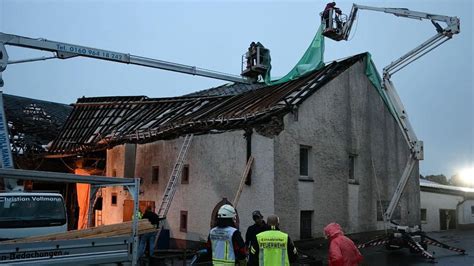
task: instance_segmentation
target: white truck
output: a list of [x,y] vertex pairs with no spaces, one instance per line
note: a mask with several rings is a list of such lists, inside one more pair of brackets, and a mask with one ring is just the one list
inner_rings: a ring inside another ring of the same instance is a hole
[[[116,263],[131,262],[132,265],[136,265],[137,259],[138,233],[138,218],[134,215],[131,232],[127,235],[78,239],[73,238],[65,240],[58,240],[50,235],[40,241],[16,241],[0,242],[0,263],[7,263],[11,265],[30,265],[34,264],[63,265],[68,263],[87,264]],[[0,194],[0,230],[5,238],[19,238],[27,236],[40,235],[66,231],[67,223],[63,197],[56,193],[16,192],[9,192]],[[84,176],[62,173],[0,168],[0,177],[11,180],[29,180],[45,182],[72,183],[90,184],[90,203],[88,220],[90,224],[96,193],[99,188],[107,186],[122,186],[127,188],[134,200],[134,214],[138,209],[139,179],[96,176]]]
[[[5,192],[0,193],[0,240],[27,237],[67,231],[67,218],[64,200],[61,194],[57,193],[27,192],[23,192],[23,186],[18,185],[18,180],[5,178],[3,179]],[[0,146],[1,168],[14,169],[13,159],[11,151],[8,131],[8,127],[4,111],[3,96],[0,90]]]

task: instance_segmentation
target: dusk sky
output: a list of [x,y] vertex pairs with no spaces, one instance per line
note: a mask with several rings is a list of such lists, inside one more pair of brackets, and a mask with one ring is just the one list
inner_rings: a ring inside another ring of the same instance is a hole
[[[327,3],[323,1],[87,1],[36,1],[0,0],[0,32],[70,43],[170,61],[238,75],[240,71],[241,56],[252,41],[259,41],[271,50],[273,77],[283,76],[291,69],[305,52],[320,24],[319,14]],[[425,160],[421,162],[421,175],[444,174],[449,177],[464,168],[474,167],[474,157],[473,30],[473,5],[471,0],[459,0],[361,1],[357,4],[384,7],[403,7],[414,10],[461,18],[461,33],[393,76],[392,80],[405,106],[418,138],[425,142]],[[50,101],[71,104],[81,96],[144,95],[151,97],[163,97],[176,96],[220,85],[226,82],[166,71],[84,58],[74,58],[67,60],[53,60],[22,64],[9,65],[3,74],[5,93]],[[335,42],[326,38],[325,62],[368,51],[379,70],[435,34],[435,29],[429,21],[419,21],[371,11],[361,11],[354,25],[349,41]],[[43,56],[49,53],[7,46],[10,60],[15,60]],[[336,1],[345,14],[350,12],[352,1]]]

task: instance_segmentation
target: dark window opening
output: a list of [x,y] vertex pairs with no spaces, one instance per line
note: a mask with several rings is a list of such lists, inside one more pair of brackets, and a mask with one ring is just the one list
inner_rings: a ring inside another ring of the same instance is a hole
[[422,222],[426,222],[427,220],[427,209],[421,209],[420,212],[420,219]]
[[457,224],[456,215],[456,210],[454,209],[451,210],[447,209],[439,209],[440,229],[441,230],[445,230],[456,229]]
[[[244,136],[246,140],[246,161],[247,163],[252,154],[252,132],[254,131],[250,130],[246,130],[246,132],[244,135]],[[251,185],[252,177],[252,173],[251,168],[245,180],[245,184],[250,186]]]
[[186,211],[181,211],[180,214],[180,231],[183,232],[187,232],[187,224],[188,212]]
[[152,184],[158,184],[159,182],[159,166],[153,166],[152,169]]
[[301,211],[300,218],[300,238],[303,239],[307,239],[312,238],[312,221],[313,211]]
[[111,205],[113,206],[117,206],[117,193],[112,193],[111,198]]
[[349,158],[349,180],[355,180],[355,155],[350,155]]
[[309,176],[309,159],[310,147],[304,146],[300,146],[300,176],[307,177]]
[[183,167],[181,180],[181,184],[189,184],[189,165],[184,165]]
[[113,169],[112,172],[112,177],[116,177],[117,175],[116,169]]
[[471,206],[471,214],[474,215],[474,206]]

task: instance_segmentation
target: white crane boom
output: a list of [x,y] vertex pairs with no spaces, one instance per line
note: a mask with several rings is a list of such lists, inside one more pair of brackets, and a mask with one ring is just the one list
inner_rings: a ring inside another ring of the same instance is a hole
[[[45,39],[35,39],[16,35],[8,34],[0,32],[0,74],[6,67],[9,64],[42,60],[55,58],[66,59],[78,56],[98,59],[155,68],[182,73],[216,79],[240,83],[251,83],[248,80],[239,76],[214,71],[181,64],[123,53],[78,45],[47,40]],[[14,46],[54,52],[56,56],[48,57],[43,57],[34,59],[14,61],[8,61],[8,57],[6,53],[5,45],[9,45]]]
[[[45,60],[56,58],[61,59],[67,59],[75,57],[86,57],[116,62],[120,63],[137,65],[171,71],[239,83],[250,83],[250,81],[237,75],[232,75],[185,65],[123,53],[78,45],[41,39],[36,39],[15,35],[0,32],[0,87],[3,87],[2,72],[6,69],[8,65],[12,64]],[[2,93],[0,90],[0,147],[1,167],[6,168],[14,168],[9,139],[7,122],[5,117]],[[9,57],[5,46],[7,45],[45,51],[53,52],[55,56],[44,57],[13,61],[9,61]],[[22,190],[22,188],[16,185],[16,180],[4,179],[4,185],[7,190]]]
[[[387,209],[383,215],[385,221],[391,221],[393,213],[399,202],[401,196],[417,160],[423,160],[423,142],[417,139],[416,135],[409,121],[407,113],[391,80],[391,76],[411,63],[450,39],[455,34],[460,33],[460,18],[414,11],[404,8],[387,8],[375,7],[353,4],[349,17],[345,21],[342,15],[336,15],[336,8],[330,8],[325,16],[323,12],[323,21],[326,25],[323,35],[337,41],[348,40],[353,24],[356,19],[359,10],[365,10],[388,13],[400,17],[421,20],[430,20],[435,27],[437,33],[432,37],[418,46],[392,62],[383,69],[382,93],[389,99],[395,110],[396,120],[410,149],[411,154]],[[442,28],[438,22],[445,23],[446,27]]]

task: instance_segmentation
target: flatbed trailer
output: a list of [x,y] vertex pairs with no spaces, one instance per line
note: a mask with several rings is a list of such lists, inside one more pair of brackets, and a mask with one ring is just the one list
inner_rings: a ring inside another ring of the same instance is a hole
[[90,264],[119,263],[129,263],[132,265],[137,265],[138,235],[138,218],[136,214],[138,210],[139,178],[124,178],[97,176],[85,176],[63,173],[24,170],[10,169],[0,169],[0,177],[10,179],[36,180],[46,182],[75,183],[83,183],[90,184],[89,207],[88,224],[91,225],[92,212],[98,188],[109,186],[121,186],[126,187],[132,196],[134,201],[134,211],[131,232],[124,236],[106,236],[95,238],[63,240],[59,240],[23,241],[17,243],[5,242],[0,242],[0,263],[7,263],[10,265],[31,265],[36,264],[45,265],[64,265],[68,263],[74,263],[79,265]]
[[64,265],[68,263],[82,264],[89,264],[118,263],[129,262],[133,265],[133,254],[131,251],[133,244],[133,237],[129,236],[121,237],[113,237],[84,239],[49,241],[43,241],[27,243],[12,243],[0,245],[0,263],[7,263],[10,265],[30,265],[35,264],[60,265]]

